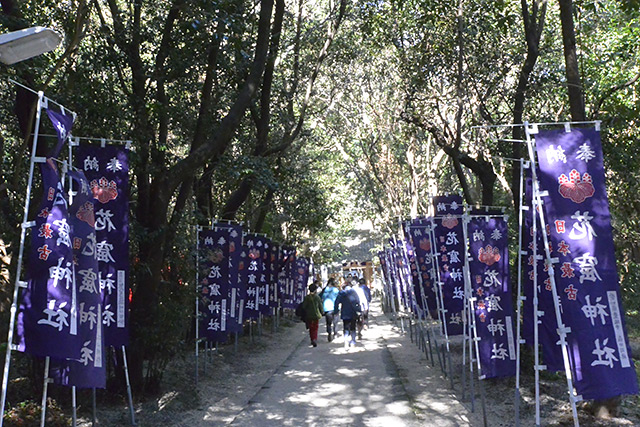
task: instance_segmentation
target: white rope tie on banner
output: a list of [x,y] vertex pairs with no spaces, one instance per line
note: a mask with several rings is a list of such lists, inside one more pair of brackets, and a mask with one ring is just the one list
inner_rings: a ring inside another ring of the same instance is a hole
[[[77,171],[82,171],[82,170],[74,166],[69,164],[70,163],[64,160],[60,160],[56,158],[45,158],[46,163],[46,160],[50,160],[55,162],[59,164],[64,168],[68,170]],[[36,163],[44,163],[44,162],[40,162],[36,161]],[[40,158],[35,158],[38,159]]]
[[[91,142],[100,142],[102,148],[106,148],[106,145],[120,145],[124,144],[126,150],[131,150],[132,140],[126,140],[105,138],[91,137],[81,137],[69,135],[69,144],[73,147],[78,146],[81,140]],[[44,134],[40,133],[39,136],[42,137],[53,138],[57,138],[59,135],[51,134]]]

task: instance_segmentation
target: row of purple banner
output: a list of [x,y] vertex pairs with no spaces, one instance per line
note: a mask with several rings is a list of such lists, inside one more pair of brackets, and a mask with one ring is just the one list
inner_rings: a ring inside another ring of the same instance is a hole
[[297,256],[295,247],[276,244],[266,237],[253,234],[245,234],[240,225],[216,223],[211,229],[199,230],[198,245],[198,272],[200,280],[198,287],[199,327],[199,336],[211,341],[226,342],[230,333],[241,333],[244,319],[256,319],[260,316],[270,316],[279,308],[295,308],[302,300],[306,294],[306,288],[310,273],[310,259]]
[[128,219],[128,161],[126,147],[83,145],[78,146],[75,169],[68,172],[69,180],[64,179],[64,172],[59,169],[61,162],[57,159],[70,133],[73,122],[72,116],[46,110],[58,137],[56,147],[40,166],[43,194],[31,231],[31,245],[27,257],[27,284],[21,296],[17,320],[18,350],[42,357],[51,357],[52,376],[57,383],[85,388],[103,388],[106,380],[105,361],[106,347],[128,345],[129,270]]
[[512,298],[509,284],[507,223],[503,215],[475,214],[465,214],[461,196],[440,196],[433,199],[436,216],[428,218],[420,218],[405,222],[403,238],[394,240],[392,245],[379,254],[387,291],[397,305],[401,304],[421,318],[431,317],[442,322],[442,331],[448,336],[462,335],[470,332],[466,308],[471,309],[468,302],[474,301],[475,332],[479,345],[479,358],[481,365],[481,375],[487,378],[514,375],[516,355]]
[[[523,249],[527,262],[522,286],[525,299],[522,317],[522,339],[531,346],[534,341],[534,323],[538,322],[538,340],[547,369],[558,372],[565,369],[561,346],[565,341],[576,394],[585,399],[602,399],[638,392],[637,380],[627,337],[615,260],[611,223],[604,179],[603,158],[599,131],[595,129],[575,129],[570,132],[562,131],[545,131],[535,135],[542,211],[533,209],[532,201],[535,197],[531,178],[525,186],[526,214],[523,226]],[[435,216],[405,222],[402,237],[391,239],[388,246],[379,254],[388,299],[396,310],[402,306],[422,319],[430,317],[441,322],[443,332],[448,336],[460,335],[473,336],[477,342],[481,377],[485,378],[515,375],[517,342],[512,287],[509,280],[508,229],[506,217],[498,213],[466,211],[460,196],[440,196],[433,199]],[[544,237],[540,231],[540,218],[533,212],[540,212],[547,218]],[[554,285],[557,297],[554,302]]]

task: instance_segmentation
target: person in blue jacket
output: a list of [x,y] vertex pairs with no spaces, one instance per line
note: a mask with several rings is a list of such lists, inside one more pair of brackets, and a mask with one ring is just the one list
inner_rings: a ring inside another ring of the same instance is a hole
[[347,282],[345,289],[339,292],[335,302],[334,314],[338,314],[340,311],[340,317],[343,321],[344,327],[344,348],[356,345],[356,322],[360,314],[359,298],[351,283]]
[[335,302],[340,290],[336,287],[334,278],[330,278],[328,281],[326,286],[320,294],[322,300],[324,313],[326,321],[326,325],[328,336],[328,341],[331,342],[336,335],[338,317],[334,315]]

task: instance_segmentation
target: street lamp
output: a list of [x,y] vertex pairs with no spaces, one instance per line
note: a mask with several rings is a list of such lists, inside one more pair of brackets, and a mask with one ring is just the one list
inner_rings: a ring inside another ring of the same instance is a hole
[[61,40],[61,36],[53,30],[42,27],[33,27],[0,35],[0,62],[10,65],[42,54],[51,51],[57,47]]

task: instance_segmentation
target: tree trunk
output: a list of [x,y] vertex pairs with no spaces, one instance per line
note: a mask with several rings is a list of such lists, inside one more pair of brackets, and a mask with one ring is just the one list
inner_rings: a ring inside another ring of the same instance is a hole
[[248,198],[251,192],[255,179],[254,175],[250,175],[242,180],[236,190],[231,195],[225,204],[221,211],[221,219],[231,221],[235,219],[236,214],[239,209],[245,202]]
[[258,210],[258,214],[255,220],[254,229],[255,233],[261,233],[266,219],[267,214],[271,206],[275,192],[274,189],[270,188],[265,196],[265,198],[261,204]]
[[576,42],[573,17],[573,4],[572,0],[559,0],[562,29],[562,35],[566,69],[566,74],[571,117],[572,121],[582,121],[586,120],[585,108],[582,83],[581,81],[576,49]]
[[212,197],[213,179],[212,175],[215,167],[207,165],[199,179],[196,180],[195,188],[194,191],[196,200],[198,223],[208,225],[208,221],[212,218],[213,214]]
[[[216,131],[209,134],[207,141],[193,141],[192,149],[189,155],[168,170],[159,170],[153,174],[144,202],[139,204],[136,217],[145,233],[140,240],[138,257],[141,263],[136,269],[136,285],[131,308],[131,332],[132,338],[131,373],[135,386],[139,389],[144,386],[143,361],[149,357],[145,340],[158,336],[161,325],[156,317],[158,306],[158,288],[161,282],[163,268],[165,264],[165,255],[171,243],[167,238],[169,229],[168,218],[169,207],[173,194],[184,183],[192,182],[198,169],[207,163],[214,164],[225,151],[239,126],[246,110],[254,96],[264,70],[268,50],[273,0],[261,0],[261,5],[255,54],[250,73],[225,117],[221,121]],[[150,170],[147,168],[139,173],[139,185],[149,184]],[[144,122],[147,117],[144,97],[139,103],[138,116]],[[173,214],[180,215],[181,211]],[[182,188],[188,192],[189,188]]]
[[[513,124],[521,124],[523,120],[524,108],[530,75],[533,71],[539,55],[539,44],[546,16],[547,0],[541,2],[534,0],[532,4],[532,10],[530,11],[526,0],[522,0],[521,3],[524,28],[524,33],[527,45],[527,52],[524,64],[519,74],[517,87],[514,97]],[[517,213],[519,208],[520,174],[520,163],[512,163],[511,186],[515,210]],[[515,142],[512,147],[512,158],[517,159],[522,158],[523,154],[523,144]],[[512,131],[512,138],[515,140],[523,140],[524,135],[523,128],[515,126]]]

